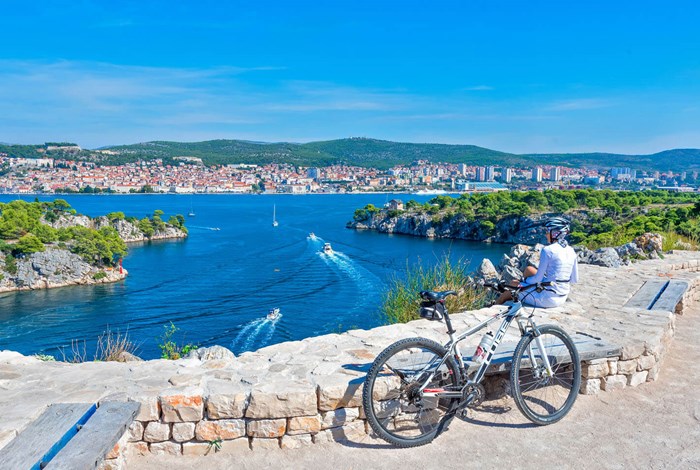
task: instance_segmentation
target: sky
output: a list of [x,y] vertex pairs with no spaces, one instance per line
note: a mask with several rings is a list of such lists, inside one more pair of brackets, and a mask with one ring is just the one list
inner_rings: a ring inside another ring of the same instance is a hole
[[34,144],[49,141],[73,141],[86,148],[159,140],[194,141],[217,139],[306,142],[351,137],[364,137],[407,142],[470,144],[513,153],[587,152],[650,153],[673,148],[700,148],[700,2],[687,1],[459,1],[265,1],[192,1],[0,0],[0,142]]

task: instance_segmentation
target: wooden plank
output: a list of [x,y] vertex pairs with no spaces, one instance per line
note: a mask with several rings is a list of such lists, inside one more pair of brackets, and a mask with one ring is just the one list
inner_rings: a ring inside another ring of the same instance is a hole
[[689,287],[688,281],[682,280],[671,280],[664,291],[650,309],[653,310],[661,310],[674,312],[676,307]]
[[111,451],[133,421],[140,408],[140,404],[136,402],[103,402],[95,413],[72,440],[51,460],[46,468],[52,470],[68,470],[95,469],[107,454]]
[[69,404],[52,404],[45,411],[11,442],[0,450],[0,469],[23,469],[36,467],[38,468],[43,457],[51,451],[52,447],[70,434],[74,433],[77,425],[87,420],[94,410],[94,405],[90,403],[71,403]]
[[659,292],[666,286],[669,281],[661,279],[652,279],[645,282],[641,287],[624,306],[625,308],[644,309],[649,309],[656,299]]

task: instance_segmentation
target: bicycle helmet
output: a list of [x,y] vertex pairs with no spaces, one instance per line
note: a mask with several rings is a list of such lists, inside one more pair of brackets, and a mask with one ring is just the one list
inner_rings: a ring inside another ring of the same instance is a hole
[[553,241],[563,242],[565,238],[570,232],[570,222],[562,217],[552,217],[546,221],[543,225],[551,235]]

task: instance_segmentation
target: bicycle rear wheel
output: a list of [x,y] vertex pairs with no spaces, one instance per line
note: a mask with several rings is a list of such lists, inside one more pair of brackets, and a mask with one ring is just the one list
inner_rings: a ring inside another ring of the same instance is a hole
[[559,421],[569,412],[575,401],[580,388],[581,374],[581,366],[577,350],[571,338],[559,327],[552,325],[539,326],[540,337],[550,363],[553,374],[548,376],[535,335],[531,333],[521,339],[514,353],[511,374],[511,382],[513,397],[519,410],[532,422],[539,425],[546,425]]
[[457,390],[462,379],[454,358],[450,357],[440,366],[442,359],[447,353],[444,347],[436,342],[425,338],[410,338],[396,342],[383,351],[375,360],[365,379],[363,391],[363,407],[369,423],[376,434],[383,439],[399,447],[414,447],[431,442],[441,430],[445,428],[458,406],[459,398],[423,397],[420,386],[427,381],[426,389],[441,389],[449,385]]

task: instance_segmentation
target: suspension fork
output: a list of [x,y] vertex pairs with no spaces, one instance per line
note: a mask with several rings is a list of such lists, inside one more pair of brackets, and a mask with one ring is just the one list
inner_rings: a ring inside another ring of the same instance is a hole
[[[542,340],[541,334],[537,325],[533,322],[531,318],[528,318],[529,334],[534,336],[536,345],[539,350],[546,373],[547,377],[553,377],[554,373],[551,366],[546,349]],[[535,359],[535,355],[532,346],[532,341],[528,345],[528,353],[530,357],[531,365],[534,371],[536,366]],[[525,331],[521,323],[520,324],[521,332]]]

